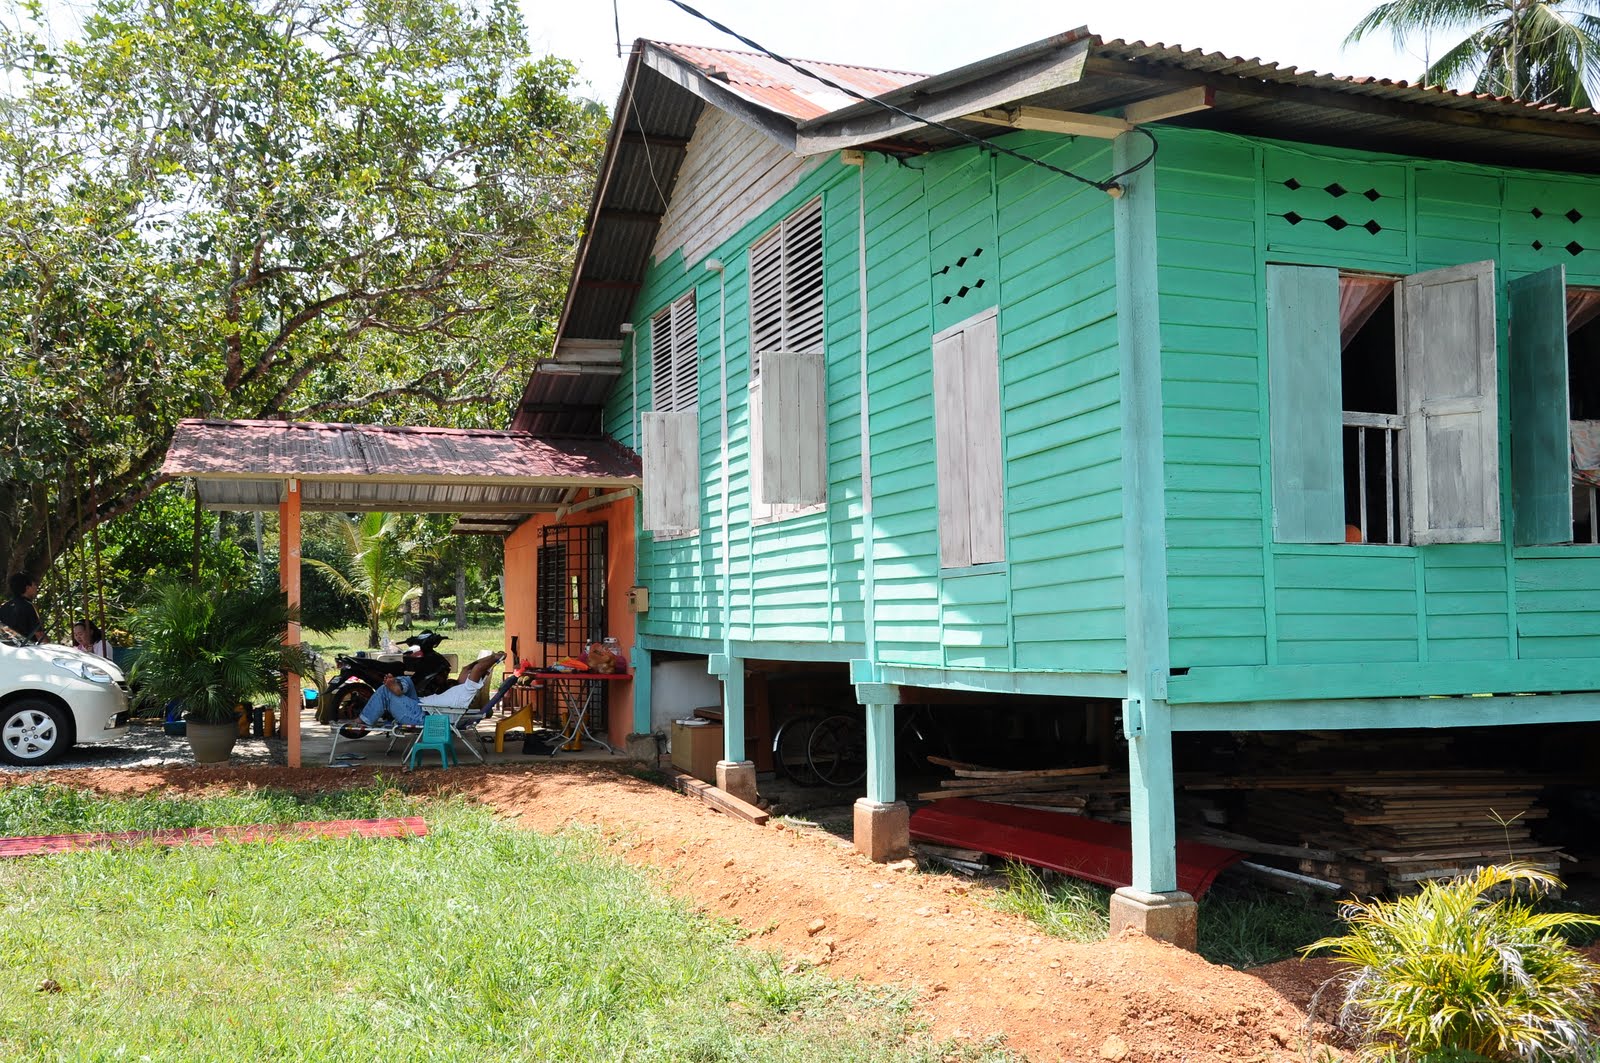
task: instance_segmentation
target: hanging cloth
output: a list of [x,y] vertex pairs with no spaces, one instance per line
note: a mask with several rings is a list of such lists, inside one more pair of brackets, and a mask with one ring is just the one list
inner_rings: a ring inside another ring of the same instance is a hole
[[1340,329],[1341,351],[1347,348],[1393,290],[1394,280],[1388,277],[1363,275],[1341,275],[1339,279]]

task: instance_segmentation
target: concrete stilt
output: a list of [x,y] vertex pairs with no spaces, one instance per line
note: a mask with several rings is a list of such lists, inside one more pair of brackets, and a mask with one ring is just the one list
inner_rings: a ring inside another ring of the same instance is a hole
[[1110,937],[1115,938],[1125,929],[1132,927],[1150,938],[1168,942],[1191,951],[1197,951],[1197,904],[1188,893],[1178,890],[1150,894],[1132,887],[1124,887],[1115,891],[1110,902]]
[[716,784],[719,789],[750,804],[757,804],[759,796],[757,788],[755,764],[751,761],[736,761],[722,760],[717,763],[715,771]]
[[855,847],[872,861],[882,863],[908,856],[910,851],[908,806],[902,800],[888,803],[862,798],[855,802],[853,810],[853,838]]

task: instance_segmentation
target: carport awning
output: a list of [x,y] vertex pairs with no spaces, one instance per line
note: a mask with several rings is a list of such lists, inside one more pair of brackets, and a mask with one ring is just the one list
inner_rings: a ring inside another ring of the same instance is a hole
[[267,421],[186,419],[179,424],[161,471],[165,477],[193,477],[203,506],[218,510],[277,510],[291,478],[300,482],[301,507],[306,510],[459,513],[461,531],[507,532],[528,515],[554,511],[573,501],[579,491],[636,487],[643,481],[639,458],[633,452],[606,438],[540,437],[525,432]]

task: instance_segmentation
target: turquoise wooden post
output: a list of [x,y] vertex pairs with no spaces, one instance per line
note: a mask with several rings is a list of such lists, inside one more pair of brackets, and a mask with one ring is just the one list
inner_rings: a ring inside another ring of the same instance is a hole
[[636,645],[632,648],[632,658],[629,663],[633,671],[633,733],[647,736],[652,730],[652,694],[651,683],[652,679],[651,656],[650,651]]
[[731,763],[745,762],[745,698],[744,665],[742,658],[728,657],[726,663],[726,671],[722,677],[724,688],[724,760]]
[[[1160,322],[1155,167],[1147,166],[1127,175],[1114,208],[1121,422],[1121,446],[1128,692],[1124,707],[1124,726],[1129,742],[1132,855],[1132,886],[1116,892],[1111,907],[1113,936],[1127,926],[1192,949],[1196,947],[1195,903],[1177,889],[1175,823],[1170,711],[1165,702],[1170,671]],[[1130,132],[1113,143],[1113,164],[1119,172],[1135,165],[1150,152],[1149,138]]]
[[866,799],[881,804],[890,804],[896,800],[896,793],[894,724],[895,704],[870,704],[865,706],[867,738],[867,766]]

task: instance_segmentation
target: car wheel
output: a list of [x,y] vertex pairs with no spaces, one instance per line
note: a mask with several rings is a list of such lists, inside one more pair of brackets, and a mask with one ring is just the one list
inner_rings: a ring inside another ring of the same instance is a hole
[[0,710],[0,759],[16,765],[37,765],[51,763],[60,758],[72,744],[71,729],[65,711],[41,699],[27,698],[13,702]]

